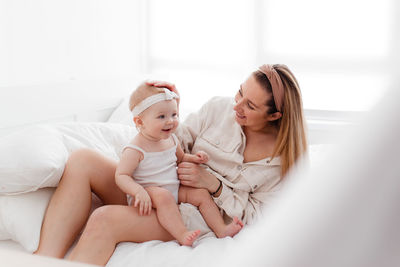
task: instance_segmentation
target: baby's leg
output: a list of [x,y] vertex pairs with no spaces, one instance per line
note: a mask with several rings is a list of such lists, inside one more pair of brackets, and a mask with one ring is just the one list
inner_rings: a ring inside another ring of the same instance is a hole
[[152,200],[153,207],[155,208],[158,219],[160,223],[172,236],[176,238],[178,242],[182,245],[192,246],[193,242],[197,239],[200,233],[200,230],[193,231],[189,231],[185,226],[183,222],[182,218],[177,205],[173,196],[171,192],[163,188],[159,187],[146,187],[146,190],[149,194]]
[[236,217],[234,217],[232,222],[226,226],[221,215],[218,208],[211,197],[208,191],[204,189],[195,188],[183,186],[180,186],[179,193],[179,202],[184,202],[189,203],[199,208],[199,210],[207,224],[214,232],[216,236],[220,238],[228,236],[232,237],[238,233],[243,227],[243,223]]

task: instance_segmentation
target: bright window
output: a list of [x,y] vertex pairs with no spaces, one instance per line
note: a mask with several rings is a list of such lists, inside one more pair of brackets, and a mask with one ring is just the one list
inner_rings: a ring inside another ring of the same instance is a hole
[[341,0],[329,1],[307,0],[302,1],[290,0],[218,0],[169,0],[149,0],[147,4],[147,71],[158,74],[176,83],[182,95],[182,107],[196,108],[214,95],[233,95],[239,86],[256,67],[264,63],[282,63],[288,65],[298,79],[302,89],[305,109],[348,111],[366,110],[372,107],[390,85],[395,75],[395,49],[392,45],[392,39],[396,35],[397,17],[394,11],[395,0]]

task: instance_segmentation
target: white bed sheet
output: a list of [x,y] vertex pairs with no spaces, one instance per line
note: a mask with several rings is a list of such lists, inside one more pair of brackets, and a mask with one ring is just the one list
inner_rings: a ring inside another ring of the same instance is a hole
[[[176,241],[165,242],[159,241],[151,241],[139,244],[135,243],[127,242],[120,243],[106,266],[111,267],[146,266],[150,267],[169,266],[213,266],[214,259],[218,258],[222,255],[229,255],[228,249],[232,244],[242,234],[240,234],[233,238],[227,237],[222,239],[218,239],[214,237],[207,237],[202,239],[193,247],[180,246]],[[11,240],[0,241],[0,250],[5,251],[9,250],[22,252],[28,254],[21,245]],[[245,233],[246,229],[242,231]]]
[[[227,248],[232,246],[233,243],[248,231],[247,227],[233,238],[229,237],[218,239],[211,233],[205,235],[201,237],[195,242],[194,247],[180,246],[177,241],[162,242],[157,240],[141,243],[123,242],[118,244],[114,253],[106,266],[112,267],[141,266],[198,266],[212,266],[212,261],[222,255],[229,255]],[[30,255],[21,245],[14,241],[10,240],[0,241],[0,250],[7,250],[23,252]],[[69,251],[67,255],[71,252]]]
[[[166,242],[158,241],[152,241],[139,244],[128,242],[119,243],[107,266],[109,267],[136,266],[211,266],[214,261],[223,255],[230,255],[228,249],[232,246],[234,242],[240,242],[241,237],[254,226],[246,226],[240,233],[233,238],[229,237],[218,239],[211,232],[201,237],[194,244],[193,248],[181,246],[175,241]],[[324,160],[324,156],[331,149],[332,145],[314,145],[310,147],[310,162],[315,165],[321,164]],[[26,252],[22,246],[16,242],[11,240],[0,241],[0,249],[3,249]],[[93,209],[101,205],[98,199],[94,199],[93,204]]]
[[151,241],[140,244],[125,242],[118,245],[113,255],[106,266],[112,267],[127,266],[146,266],[150,267],[167,266],[213,266],[214,259],[218,258],[222,255],[229,255],[229,252],[225,250],[231,246],[240,235],[240,233],[233,238],[229,237],[218,239],[214,237],[207,237],[202,239],[192,247],[181,246],[175,241],[166,242],[156,241]]
[[0,242],[0,249],[3,250],[9,250],[25,252],[24,248],[18,243],[12,240],[3,240],[1,241]]
[[[246,232],[250,230],[252,226],[246,226],[240,233],[233,238],[229,237],[218,239],[211,233],[204,235],[196,242],[192,248],[180,246],[176,241],[165,242],[157,241],[152,241],[139,244],[128,242],[123,242],[118,245],[107,266],[119,267],[120,266],[212,266],[215,261],[222,255],[229,255],[228,248],[232,247],[232,244],[240,242],[241,237],[246,234]],[[332,145],[312,145],[310,148],[310,163],[316,165],[324,161],[324,156],[330,149]],[[14,241],[10,240],[0,241],[0,249],[20,251],[27,253],[21,245]],[[114,116],[114,123],[128,124],[131,118],[124,116]],[[86,133],[83,140],[79,135],[74,134],[74,138],[88,144],[87,133]],[[100,205],[96,199],[94,202],[94,208]],[[120,104],[121,109],[125,108],[125,103]],[[76,133],[76,129],[70,132],[71,134]],[[126,112],[122,111],[122,115],[126,115]],[[100,142],[97,138],[95,142]],[[72,129],[75,126],[71,125]],[[63,134],[67,134],[65,131]]]

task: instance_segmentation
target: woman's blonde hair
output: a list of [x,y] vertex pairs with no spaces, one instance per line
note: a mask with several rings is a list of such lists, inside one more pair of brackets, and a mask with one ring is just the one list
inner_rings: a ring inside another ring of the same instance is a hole
[[[302,100],[300,88],[296,78],[286,65],[276,64],[273,67],[279,75],[282,81],[284,88],[284,96],[282,116],[283,117],[271,123],[278,129],[278,133],[276,142],[272,157],[280,156],[281,166],[281,176],[284,177],[297,160],[303,156],[307,151],[306,123],[305,123]],[[258,70],[253,73],[253,74],[258,82],[266,89],[268,93],[272,94],[271,84],[265,74]],[[268,114],[278,113],[273,98],[266,104],[269,107]]]
[[131,112],[135,106],[136,106],[145,99],[150,96],[161,93],[164,93],[164,88],[152,86],[147,84],[146,82],[143,82],[134,90],[130,96],[129,104],[129,108]]

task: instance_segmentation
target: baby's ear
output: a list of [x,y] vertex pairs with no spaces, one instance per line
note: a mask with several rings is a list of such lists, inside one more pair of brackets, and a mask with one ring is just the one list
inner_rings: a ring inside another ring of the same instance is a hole
[[138,116],[134,116],[133,119],[134,124],[135,122],[136,127],[142,126],[143,122],[141,118]]

